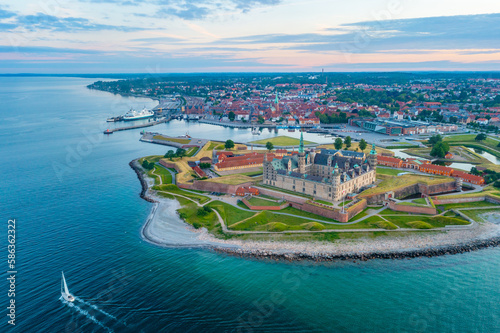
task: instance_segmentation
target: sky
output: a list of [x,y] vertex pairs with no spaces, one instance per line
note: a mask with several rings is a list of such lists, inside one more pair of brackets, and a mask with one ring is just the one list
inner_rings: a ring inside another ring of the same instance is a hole
[[0,0],[0,73],[88,74],[113,73],[264,72],[319,72],[384,71],[500,71],[500,1],[496,0],[309,0],[64,0],[10,1]]

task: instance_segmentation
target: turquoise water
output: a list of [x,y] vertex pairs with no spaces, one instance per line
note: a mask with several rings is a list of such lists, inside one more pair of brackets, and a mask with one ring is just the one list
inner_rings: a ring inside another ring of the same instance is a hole
[[[0,184],[0,217],[3,224],[1,251],[6,258],[7,219],[17,218],[17,234],[16,327],[11,329],[4,314],[0,331],[27,332],[149,332],[170,331],[183,332],[257,331],[409,332],[500,332],[500,248],[488,249],[468,254],[435,258],[393,261],[339,262],[325,264],[283,263],[243,259],[217,254],[207,250],[158,248],[140,239],[139,231],[152,206],[139,198],[140,184],[127,162],[139,156],[165,153],[167,147],[138,142],[140,130],[120,132],[107,136],[101,134],[106,116],[122,114],[130,108],[152,107],[156,104],[150,100],[125,98],[86,89],[89,79],[69,78],[0,78],[0,170],[3,178]],[[233,130],[192,123],[174,122],[157,126],[153,129],[172,135],[181,135],[188,131],[193,136],[240,141],[254,139],[249,131]],[[60,270],[65,272],[70,290],[80,299],[73,308],[60,300]],[[0,299],[1,305],[7,307],[7,283]],[[266,131],[259,138],[277,135]]]

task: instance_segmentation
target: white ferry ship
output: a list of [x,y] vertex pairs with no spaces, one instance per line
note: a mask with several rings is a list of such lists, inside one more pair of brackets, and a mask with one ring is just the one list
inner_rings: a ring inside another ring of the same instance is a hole
[[136,120],[141,119],[150,118],[154,116],[154,112],[150,110],[148,110],[144,108],[142,111],[136,111],[132,109],[124,115],[123,116],[123,120],[126,121]]

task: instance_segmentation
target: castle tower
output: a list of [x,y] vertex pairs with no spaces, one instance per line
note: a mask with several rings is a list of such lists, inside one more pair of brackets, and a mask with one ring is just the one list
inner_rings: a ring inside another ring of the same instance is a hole
[[368,159],[368,163],[372,169],[376,169],[377,163],[377,154],[375,146],[375,144],[373,144],[372,147],[372,149],[369,154]]
[[339,192],[340,190],[340,184],[341,182],[340,177],[340,173],[339,168],[337,162],[336,164],[333,171],[332,183],[333,191],[332,189],[333,200],[336,201],[337,199],[340,200]]
[[304,148],[303,133],[302,131],[301,134],[301,135],[299,147],[299,155],[298,153],[299,161],[299,171],[301,174],[305,174],[306,170],[306,160]]

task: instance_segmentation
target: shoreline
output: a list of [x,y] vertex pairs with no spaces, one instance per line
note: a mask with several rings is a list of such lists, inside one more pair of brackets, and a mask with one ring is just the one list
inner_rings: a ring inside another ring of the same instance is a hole
[[342,260],[397,259],[441,256],[464,253],[500,246],[500,218],[497,223],[477,224],[475,228],[467,230],[454,230],[429,234],[417,233],[412,233],[399,237],[381,236],[376,238],[340,239],[334,243],[318,242],[309,242],[277,241],[229,240],[219,239],[208,233],[207,229],[198,230],[181,220],[177,214],[172,215],[172,211],[180,207],[176,200],[166,199],[157,197],[151,192],[143,172],[136,159],[129,163],[130,167],[135,171],[141,183],[142,190],[139,197],[154,204],[148,217],[141,229],[141,237],[150,243],[160,247],[199,248],[209,249],[215,252],[243,258],[249,258],[294,261],[311,261],[324,262]]

